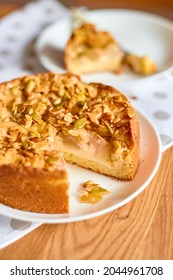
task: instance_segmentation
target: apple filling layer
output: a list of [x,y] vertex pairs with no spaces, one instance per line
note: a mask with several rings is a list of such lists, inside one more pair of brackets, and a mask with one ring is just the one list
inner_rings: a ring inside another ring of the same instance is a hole
[[70,163],[75,163],[80,166],[87,168],[100,173],[116,177],[120,179],[129,179],[129,170],[131,169],[133,175],[133,168],[134,158],[133,151],[129,150],[128,147],[123,147],[120,145],[116,147],[116,153],[113,145],[104,139],[99,135],[94,132],[86,130],[82,128],[83,129],[78,129],[74,132],[69,132],[69,135],[65,135],[62,133],[60,133],[56,136],[55,141],[56,146],[63,154],[65,160]]

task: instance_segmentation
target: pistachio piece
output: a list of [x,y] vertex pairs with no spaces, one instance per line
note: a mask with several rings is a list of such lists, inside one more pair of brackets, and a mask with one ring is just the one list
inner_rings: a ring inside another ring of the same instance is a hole
[[59,157],[57,156],[50,156],[46,158],[45,161],[50,164],[53,164],[59,161]]
[[86,98],[86,96],[84,92],[80,92],[77,97],[77,101],[80,102],[84,102]]
[[28,92],[32,92],[35,86],[35,81],[32,79],[31,79],[26,83],[25,87],[25,91]]
[[83,184],[83,188],[82,193],[83,193],[79,198],[80,201],[86,203],[96,203],[102,200],[103,196],[103,195],[111,193],[109,191],[104,188],[103,188],[98,184],[95,183],[91,180],[89,180]]
[[92,187],[90,190],[91,193],[94,194],[99,194],[103,195],[111,193],[106,189],[105,188],[98,186],[94,186],[96,187]]
[[22,143],[22,147],[26,149],[27,147],[28,149],[29,145],[27,141],[25,139]]
[[97,203],[102,200],[102,195],[98,194],[93,194],[90,193],[86,194],[88,195],[84,194],[79,197],[80,202],[93,204],[96,203]]
[[87,122],[87,119],[85,118],[81,118],[77,120],[74,124],[74,129],[79,129],[84,127]]
[[65,91],[63,96],[63,100],[67,100],[71,99],[71,98],[70,94],[66,91]]

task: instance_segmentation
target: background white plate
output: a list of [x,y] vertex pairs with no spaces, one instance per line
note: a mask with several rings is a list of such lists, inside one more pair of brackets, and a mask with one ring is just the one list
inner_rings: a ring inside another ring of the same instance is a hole
[[[130,201],[145,189],[153,178],[159,166],[161,155],[161,146],[159,138],[156,131],[148,119],[140,113],[138,113],[141,134],[140,161],[139,167],[135,178],[131,181],[119,181],[114,178],[102,175],[76,166],[68,164],[68,168],[70,185],[70,215],[46,214],[41,214],[17,210],[6,206],[0,203],[0,214],[21,220],[46,223],[64,223],[83,220],[95,217],[107,213],[116,209]],[[79,202],[78,199],[80,184],[88,180],[92,180],[97,183],[101,184],[101,186],[111,191],[111,193],[105,196],[102,201],[96,204],[84,204]]]
[[[100,30],[109,30],[119,43],[125,50],[141,56],[147,55],[157,63],[158,67],[158,72],[153,75],[145,77],[138,75],[136,75],[129,71],[119,75],[105,72],[101,73],[83,75],[82,80],[86,82],[100,82],[115,86],[117,84],[136,81],[142,81],[147,79],[161,77],[159,76],[170,71],[173,65],[173,23],[166,19],[156,15],[132,10],[95,10],[93,11],[85,11],[86,19],[95,24]],[[65,72],[63,57],[63,51],[67,41],[71,33],[71,23],[70,18],[65,18],[47,27],[39,36],[36,44],[36,48],[40,62],[47,70],[58,72]]]

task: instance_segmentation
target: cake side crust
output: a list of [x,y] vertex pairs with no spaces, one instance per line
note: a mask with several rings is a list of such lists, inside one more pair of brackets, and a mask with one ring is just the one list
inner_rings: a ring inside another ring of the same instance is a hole
[[59,213],[69,213],[68,183],[66,171],[57,171],[51,172],[43,170],[36,168],[20,166],[10,165],[0,165],[0,202],[10,207],[22,210],[27,211],[52,214]]

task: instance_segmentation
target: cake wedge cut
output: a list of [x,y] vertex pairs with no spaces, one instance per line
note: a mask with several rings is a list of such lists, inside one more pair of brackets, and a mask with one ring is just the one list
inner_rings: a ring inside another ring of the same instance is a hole
[[109,32],[103,31],[98,30],[94,24],[88,23],[84,23],[79,27],[74,29],[65,47],[64,58],[65,56],[65,63],[67,71],[75,74],[79,74],[103,71],[118,72],[122,69],[121,68],[122,60],[124,56],[123,52],[116,41],[113,37]]
[[136,174],[139,162],[140,150],[139,151],[140,137],[139,126],[136,112],[126,97],[120,92],[112,87],[96,83],[84,84],[78,76],[67,73],[59,74],[50,72],[18,78],[8,82],[0,84],[0,107],[1,111],[0,120],[0,203],[17,209],[41,213],[69,213],[69,184],[65,161],[69,162],[105,175],[112,176],[121,180],[132,180]]

